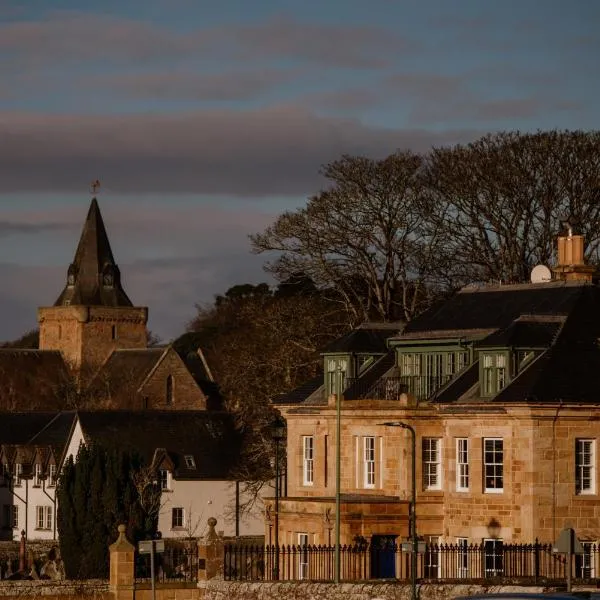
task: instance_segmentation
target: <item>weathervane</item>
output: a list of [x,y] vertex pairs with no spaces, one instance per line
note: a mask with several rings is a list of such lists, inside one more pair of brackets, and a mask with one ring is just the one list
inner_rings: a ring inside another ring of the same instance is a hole
[[91,190],[93,195],[95,196],[97,193],[97,192],[101,185],[99,180],[97,179],[91,183]]

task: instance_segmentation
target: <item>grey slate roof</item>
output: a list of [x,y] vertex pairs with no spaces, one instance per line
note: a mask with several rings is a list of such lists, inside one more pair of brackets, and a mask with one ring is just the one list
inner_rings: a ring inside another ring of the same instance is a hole
[[68,305],[66,304],[92,306],[131,307],[132,303],[122,288],[120,271],[114,259],[104,224],[96,198],[94,198],[91,203],[75,255],[73,262],[68,269],[67,284],[56,301],[55,306]]
[[548,347],[554,339],[561,326],[563,319],[550,321],[536,321],[518,320],[512,323],[507,327],[491,334],[477,344],[478,347],[510,347],[531,348]]
[[388,349],[386,343],[387,339],[398,333],[402,328],[402,324],[393,324],[386,323],[382,324],[366,324],[349,332],[343,336],[333,341],[322,350],[322,354],[335,353],[352,352],[370,354],[385,354]]
[[[232,477],[232,470],[238,460],[242,439],[241,435],[235,428],[233,418],[229,413],[222,413],[202,411],[87,411],[78,413],[86,441],[127,450],[136,450],[150,464],[157,449],[164,448],[175,465],[174,475],[180,479],[227,479]],[[187,469],[185,459],[185,455],[193,455],[196,469]]]

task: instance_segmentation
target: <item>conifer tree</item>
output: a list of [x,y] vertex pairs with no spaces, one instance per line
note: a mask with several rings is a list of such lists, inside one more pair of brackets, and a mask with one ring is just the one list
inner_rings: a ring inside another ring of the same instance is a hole
[[118,524],[126,523],[128,538],[134,543],[155,534],[157,529],[157,514],[150,515],[146,514],[139,500],[139,494],[134,482],[134,474],[143,467],[140,459],[132,454],[112,449],[108,450],[96,445],[82,446],[75,461],[70,457],[63,469],[58,490],[58,528],[61,552],[67,576],[72,579],[107,578],[109,570],[109,545],[114,541]]

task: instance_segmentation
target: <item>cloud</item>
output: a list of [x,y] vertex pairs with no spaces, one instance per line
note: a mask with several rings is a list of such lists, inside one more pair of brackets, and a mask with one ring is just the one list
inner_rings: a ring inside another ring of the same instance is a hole
[[370,127],[357,120],[321,117],[295,108],[275,108],[251,111],[208,111],[177,115],[70,116],[0,112],[0,192],[27,190],[80,190],[82,178],[86,182],[98,176],[116,191],[188,192],[247,196],[286,195],[307,195],[316,191],[322,183],[317,172],[321,165],[337,158],[343,153],[382,156],[401,148],[425,151],[433,144],[464,142],[476,137],[477,132],[463,130],[432,133],[425,130],[398,130]]
[[270,58],[275,60],[290,59],[323,65],[354,68],[378,68],[389,63],[385,57],[414,51],[416,45],[389,29],[367,25],[335,25],[301,21],[289,18],[273,18],[250,25],[225,24],[209,28],[198,28],[184,33],[146,21],[108,15],[69,11],[55,11],[48,14],[45,20],[25,20],[0,23],[0,52],[10,57],[13,71],[24,65],[31,67],[55,66],[57,60],[80,64],[84,61],[117,62],[121,64],[144,64],[150,61],[168,61],[177,58],[185,61],[232,58],[248,60]]
[[69,228],[69,225],[65,223],[49,222],[32,223],[24,222],[17,222],[4,220],[0,220],[0,236],[4,236],[24,234],[33,235],[43,232],[52,231],[61,231]]
[[197,72],[175,71],[166,71],[151,73],[100,76],[82,81],[81,85],[112,90],[133,98],[140,98],[213,101],[248,100],[256,97],[280,85],[288,82],[299,74],[294,69],[266,69],[258,71],[232,71],[221,73],[202,74]]

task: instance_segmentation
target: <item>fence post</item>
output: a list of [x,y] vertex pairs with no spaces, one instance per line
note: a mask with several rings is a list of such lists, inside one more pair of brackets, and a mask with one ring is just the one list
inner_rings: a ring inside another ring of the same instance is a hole
[[109,546],[110,558],[110,570],[109,589],[113,596],[114,600],[133,600],[134,596],[135,567],[134,569],[135,550],[134,546],[128,541],[125,534],[126,527],[123,523],[118,526],[119,535],[117,539],[113,544]]
[[207,520],[209,531],[198,543],[198,582],[209,580],[224,572],[224,547],[221,539],[216,532],[215,527],[218,521],[212,517]]
[[539,576],[540,565],[539,558],[539,542],[537,538],[536,539],[534,545],[534,579],[535,583],[537,583]]

